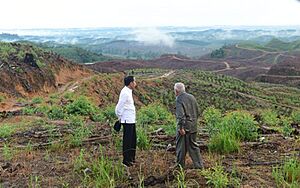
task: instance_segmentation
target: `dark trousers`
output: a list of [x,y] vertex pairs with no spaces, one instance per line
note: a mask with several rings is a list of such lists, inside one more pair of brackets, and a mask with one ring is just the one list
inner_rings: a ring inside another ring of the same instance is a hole
[[182,136],[177,131],[176,140],[176,148],[177,164],[180,164],[184,169],[185,165],[185,157],[187,152],[188,152],[194,164],[194,167],[199,169],[202,168],[203,168],[203,163],[198,144],[196,142],[196,133],[192,133],[186,132],[186,134]]
[[124,164],[128,166],[133,165],[131,164],[135,162],[136,148],[137,139],[136,134],[136,128],[135,124],[122,123],[123,127],[123,164]]

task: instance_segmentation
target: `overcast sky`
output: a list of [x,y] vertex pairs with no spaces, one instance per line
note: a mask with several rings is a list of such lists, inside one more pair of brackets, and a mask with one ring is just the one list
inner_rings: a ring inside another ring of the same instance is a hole
[[0,29],[46,28],[69,28],[92,27],[144,27],[167,26],[215,26],[226,25],[237,26],[244,25],[249,26],[257,25],[261,26],[278,25],[300,25],[300,2],[296,0],[0,0]]

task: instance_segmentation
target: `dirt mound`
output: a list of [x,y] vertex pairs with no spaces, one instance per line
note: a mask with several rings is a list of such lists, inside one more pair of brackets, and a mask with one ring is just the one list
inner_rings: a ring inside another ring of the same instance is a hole
[[34,95],[44,93],[48,93],[55,90],[61,85],[84,76],[92,74],[92,72],[80,65],[71,62],[54,53],[48,52],[34,46],[25,44],[15,43],[0,43],[0,89],[0,93],[4,93],[10,96],[21,97]]

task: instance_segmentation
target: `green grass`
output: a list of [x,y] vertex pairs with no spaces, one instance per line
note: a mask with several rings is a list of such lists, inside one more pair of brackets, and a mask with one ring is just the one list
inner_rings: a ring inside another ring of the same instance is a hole
[[284,164],[279,166],[273,167],[272,176],[273,176],[278,187],[288,187],[295,188],[300,187],[300,164],[299,160],[295,158],[291,158],[291,159],[286,160]]
[[16,129],[17,128],[13,125],[8,124],[4,124],[0,126],[0,138],[7,138],[11,136],[11,135],[15,133]]
[[[102,152],[103,148],[100,147],[100,153],[99,157],[95,158],[88,155],[85,150],[81,149],[79,156],[75,158],[74,163],[74,170],[81,178],[82,182],[82,186],[87,187],[116,187],[117,184],[118,186],[118,182],[123,182],[125,179],[125,170],[123,166],[120,161],[113,161],[103,153]],[[89,173],[85,170],[88,169]]]
[[211,107],[204,110],[204,120],[210,136],[209,142],[208,146],[210,151],[221,153],[230,153],[239,151],[240,147],[240,141],[251,141],[256,139],[258,135],[257,131],[258,127],[256,121],[254,121],[254,117],[249,113],[245,111],[235,111],[227,113],[223,118],[220,110]]
[[209,140],[209,144],[208,145],[209,151],[216,152],[223,154],[237,152],[240,150],[240,141],[233,135],[229,132],[225,131],[219,133],[213,134]]
[[141,128],[137,128],[137,147],[142,150],[147,150],[151,148],[151,144],[148,134],[147,136],[147,132],[143,129]]

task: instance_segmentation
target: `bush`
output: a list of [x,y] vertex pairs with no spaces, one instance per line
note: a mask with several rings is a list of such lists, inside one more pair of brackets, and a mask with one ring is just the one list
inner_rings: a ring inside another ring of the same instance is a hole
[[224,117],[222,127],[229,130],[237,139],[250,141],[256,139],[258,135],[257,130],[258,129],[257,124],[254,120],[254,117],[250,114],[246,112],[240,111],[236,111],[228,114]]
[[277,113],[271,110],[266,110],[261,112],[262,123],[269,126],[275,126],[279,124],[280,122],[279,118],[277,117]]
[[216,188],[224,188],[229,186],[229,182],[228,173],[224,172],[224,170],[222,166],[220,165],[216,165],[218,166],[214,166],[212,169],[206,170],[204,170],[201,172],[207,180],[207,184],[211,185]]
[[211,135],[218,131],[221,125],[222,120],[222,116],[221,111],[213,107],[208,107],[203,113],[203,115],[204,121],[208,129],[209,134]]
[[175,119],[172,115],[164,106],[155,103],[147,106],[142,107],[138,112],[137,117],[137,124],[140,125],[144,126],[147,125],[167,125],[172,124],[175,120]]
[[67,105],[66,109],[68,114],[79,115],[92,115],[95,108],[96,108],[86,97],[82,96],[80,96],[80,97],[71,103]]
[[225,173],[223,166],[219,165],[217,165],[207,170],[202,170],[201,173],[207,180],[207,184],[217,188],[230,187],[240,187],[240,185],[241,179],[236,177],[236,175],[234,171],[230,174],[229,175],[226,171]]

